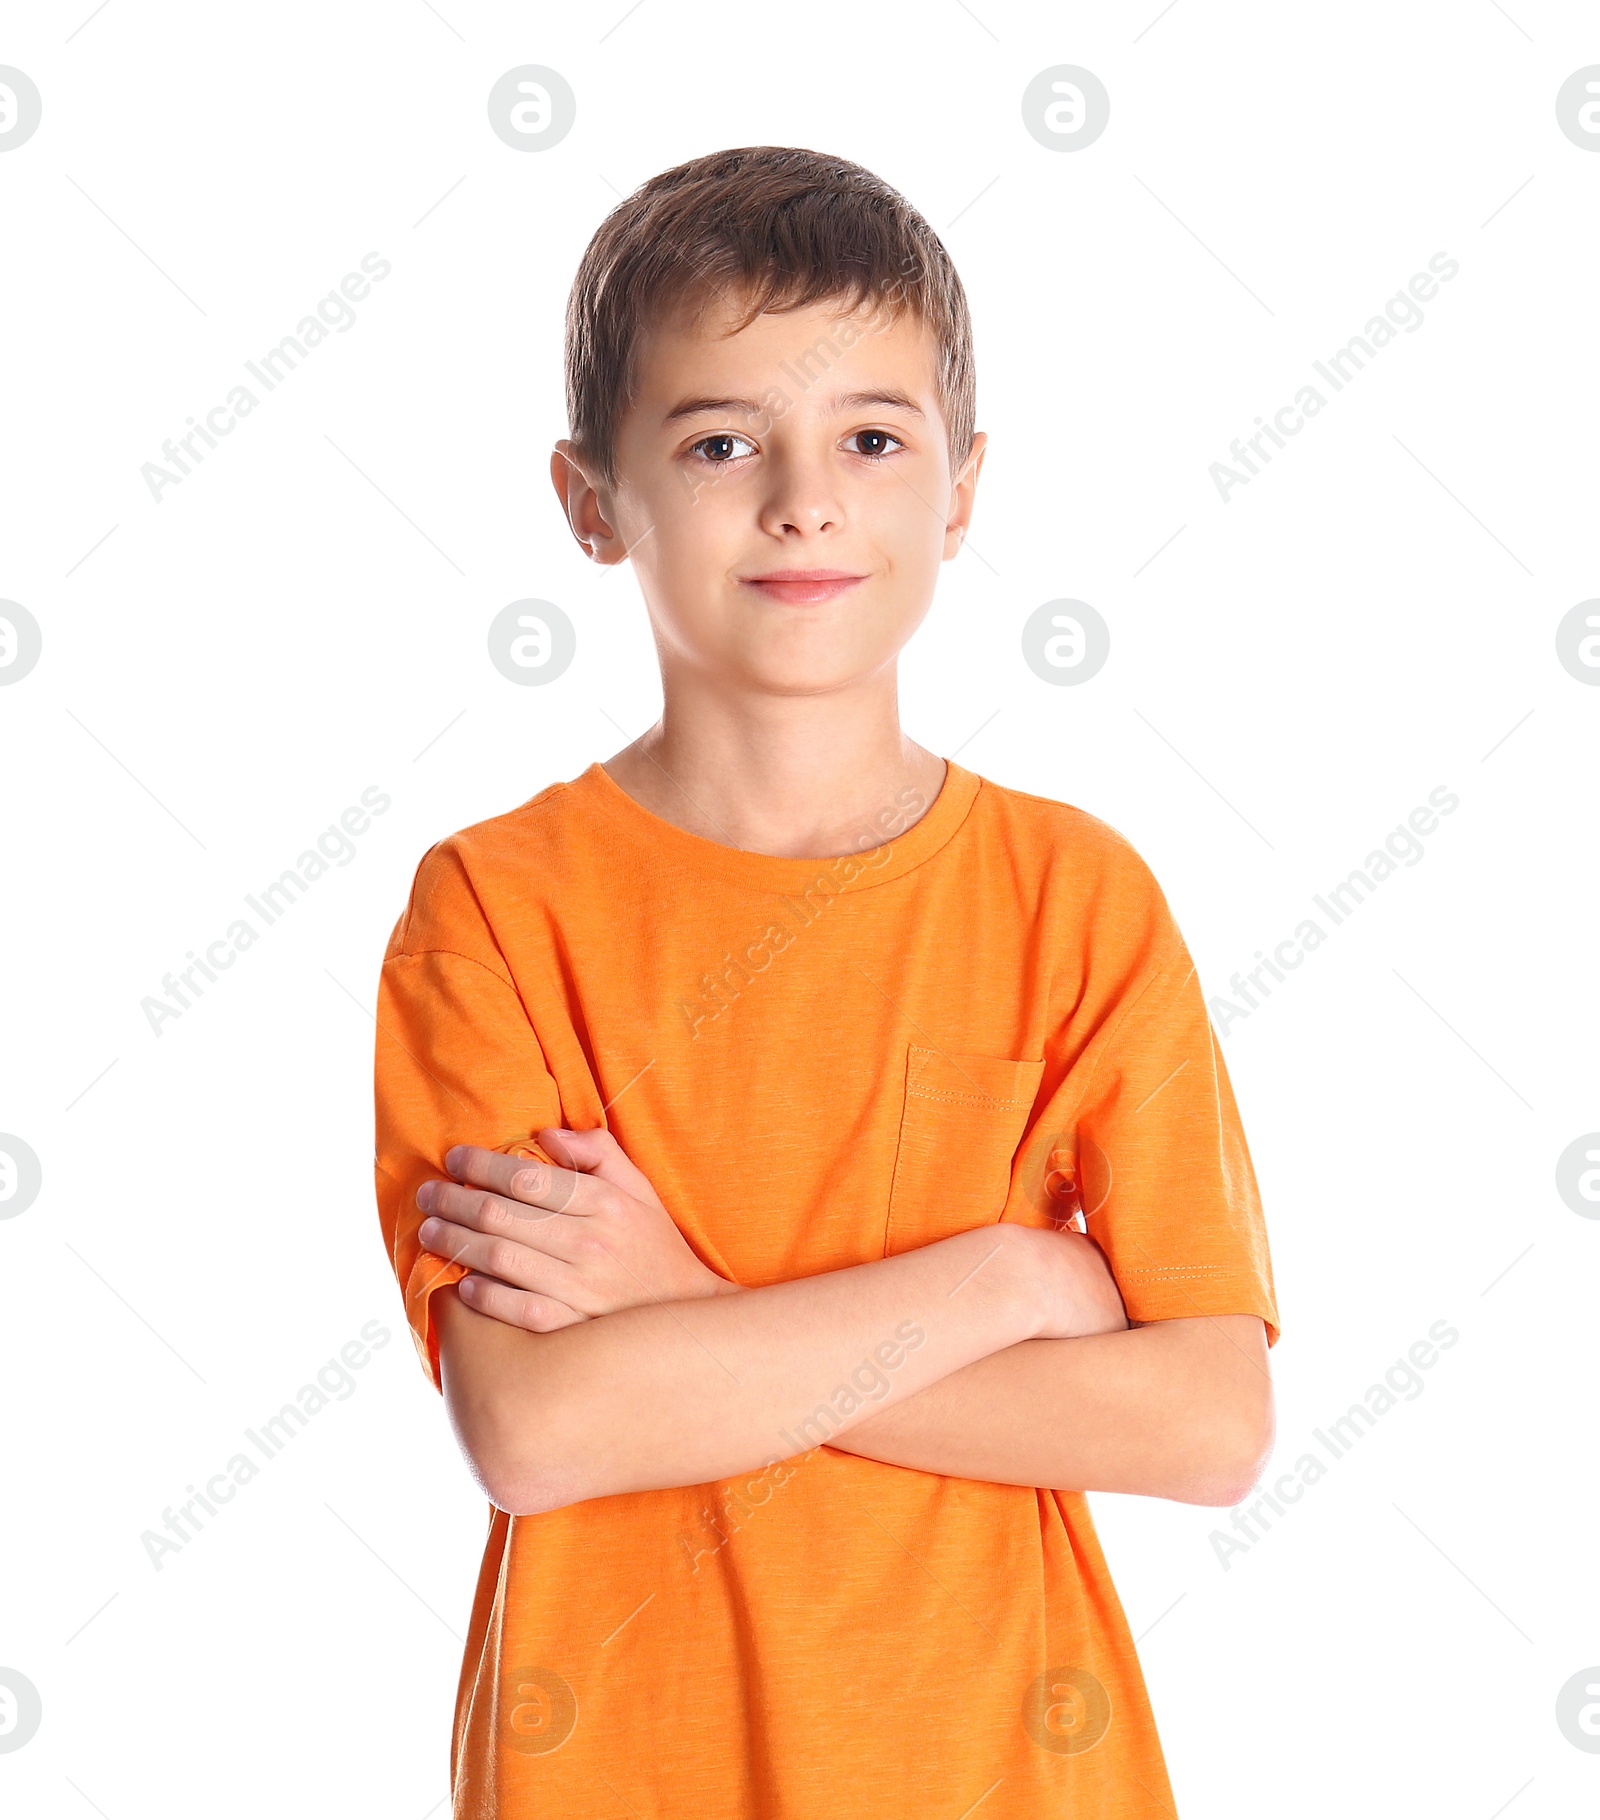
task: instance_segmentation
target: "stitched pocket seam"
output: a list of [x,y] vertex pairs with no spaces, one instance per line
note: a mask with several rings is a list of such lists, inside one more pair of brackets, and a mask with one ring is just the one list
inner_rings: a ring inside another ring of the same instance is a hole
[[[897,1232],[903,1234],[916,1209],[909,1204],[913,1193],[903,1176],[907,1142],[912,1130],[912,1110],[915,1105],[952,1107],[963,1113],[1002,1119],[1007,1127],[1020,1126],[1034,1103],[1045,1064],[1042,1058],[952,1054],[923,1045],[908,1045],[905,1087],[884,1235],[884,1256],[891,1255]],[[988,1094],[967,1075],[973,1090],[930,1084],[930,1073],[936,1081],[945,1066],[962,1074],[970,1070],[988,1079],[983,1070],[1003,1071],[1003,1092]],[[1009,1160],[1013,1162],[1024,1133],[1017,1129]],[[1024,1091],[1017,1091],[1019,1073],[1030,1078]]]
[[1031,1106],[1033,1095],[1006,1097],[965,1093],[918,1087],[909,1087],[906,1097],[967,1106],[977,1109],[1011,1110]]

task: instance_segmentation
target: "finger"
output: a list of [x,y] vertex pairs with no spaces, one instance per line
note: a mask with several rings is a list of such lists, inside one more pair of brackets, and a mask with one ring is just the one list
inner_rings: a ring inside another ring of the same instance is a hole
[[453,1147],[446,1155],[446,1164],[458,1181],[553,1211],[584,1211],[574,1204],[582,1193],[587,1178],[579,1172],[546,1163],[540,1159],[520,1157],[478,1146],[464,1145]]
[[483,1234],[473,1228],[434,1217],[424,1222],[418,1233],[428,1252],[494,1277],[514,1288],[559,1297],[575,1307],[588,1299],[580,1274],[566,1263],[539,1250],[502,1237]]
[[550,1332],[590,1318],[551,1296],[520,1290],[483,1275],[470,1274],[461,1279],[457,1287],[463,1302],[472,1309],[504,1324],[532,1332]]
[[546,1126],[535,1134],[545,1149],[572,1168],[618,1187],[634,1197],[665,1212],[663,1205],[645,1174],[628,1158],[612,1132],[603,1126],[578,1131]]
[[571,1263],[580,1252],[580,1239],[587,1230],[589,1222],[510,1199],[477,1188],[433,1180],[418,1190],[417,1205],[424,1213],[443,1217],[492,1237],[504,1238]]

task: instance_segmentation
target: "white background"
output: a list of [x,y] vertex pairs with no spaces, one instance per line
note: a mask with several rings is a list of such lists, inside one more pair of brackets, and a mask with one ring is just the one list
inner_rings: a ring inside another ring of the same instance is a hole
[[[860,160],[903,190],[946,238],[973,300],[988,459],[971,540],[903,661],[904,724],[917,740],[999,782],[1081,804],[1131,837],[1161,880],[1213,995],[1443,784],[1461,805],[1300,970],[1223,1037],[1266,1202],[1282,1315],[1277,1476],[1438,1320],[1461,1339],[1328,1475],[1225,1571],[1209,1538],[1229,1513],[1129,1497],[1093,1501],[1144,1664],[1184,1820],[1249,1812],[1568,1816],[1597,1811],[1600,1764],[1557,1730],[1557,1690],[1600,1657],[1594,1550],[1595,1259],[1600,1230],[1556,1194],[1557,1156],[1600,1122],[1595,1054],[1596,728],[1600,696],[1556,662],[1557,621],[1600,589],[1595,546],[1599,159],[1557,130],[1556,89],[1600,53],[1593,8],[1555,0],[1320,6],[934,4],[719,12],[665,0],[584,12],[460,1],[254,6],[11,3],[0,49],[43,93],[40,130],[0,162],[4,395],[0,588],[44,628],[38,669],[0,696],[6,867],[0,1125],[40,1154],[44,1191],[1,1230],[7,1493],[0,1502],[0,1662],[39,1687],[43,1726],[0,1764],[0,1807],[19,1816],[342,1813],[420,1820],[443,1809],[450,1716],[486,1513],[411,1348],[371,1200],[371,1009],[380,954],[427,846],[620,748],[657,715],[656,666],[632,574],[588,568],[567,536],[545,474],[562,415],[560,323],[575,261],[617,197],[665,166],[723,145],[800,143]],[[372,784],[393,807],[198,1003],[154,1036],[140,1005]],[[393,273],[203,464],[154,503],[140,471],[374,250]],[[140,1540],[372,1319],[393,1336],[335,1402],[158,1573]],[[1223,502],[1207,472],[1442,250],[1461,271],[1272,464]],[[578,626],[577,660],[557,684],[519,689],[486,659],[487,622],[523,595],[558,602]],[[1091,602],[1111,626],[1111,660],[1090,683],[1054,688],[1022,663],[1021,624],[1054,597]],[[490,84],[530,61],[559,69],[578,95],[572,134],[528,156],[489,131]],[[1065,156],[1024,131],[1022,89],[1061,62],[1094,70],[1112,97],[1104,136]]]

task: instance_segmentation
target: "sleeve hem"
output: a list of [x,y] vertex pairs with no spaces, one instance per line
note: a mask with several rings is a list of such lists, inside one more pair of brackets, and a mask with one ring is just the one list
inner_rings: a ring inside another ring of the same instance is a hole
[[1226,1314],[1253,1314],[1264,1322],[1269,1349],[1277,1343],[1280,1331],[1276,1301],[1261,1283],[1248,1277],[1220,1277],[1209,1269],[1200,1275],[1189,1275],[1179,1270],[1163,1273],[1160,1281],[1138,1281],[1122,1284],[1124,1303],[1130,1321],[1142,1322],[1169,1319],[1191,1319]]
[[431,1300],[439,1290],[459,1281],[468,1273],[467,1266],[423,1250],[418,1256],[408,1278],[405,1295],[406,1312],[412,1335],[420,1360],[438,1392],[443,1395],[438,1336],[431,1315]]

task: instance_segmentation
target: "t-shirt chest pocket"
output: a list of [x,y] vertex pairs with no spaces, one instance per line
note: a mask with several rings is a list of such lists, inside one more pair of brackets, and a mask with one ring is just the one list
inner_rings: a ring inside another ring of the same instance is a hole
[[1013,1162],[1046,1065],[1043,1059],[1008,1059],[983,1055],[955,1054],[911,1044],[907,1059],[905,1089],[883,1255],[903,1252],[999,1219],[1006,1201]]

